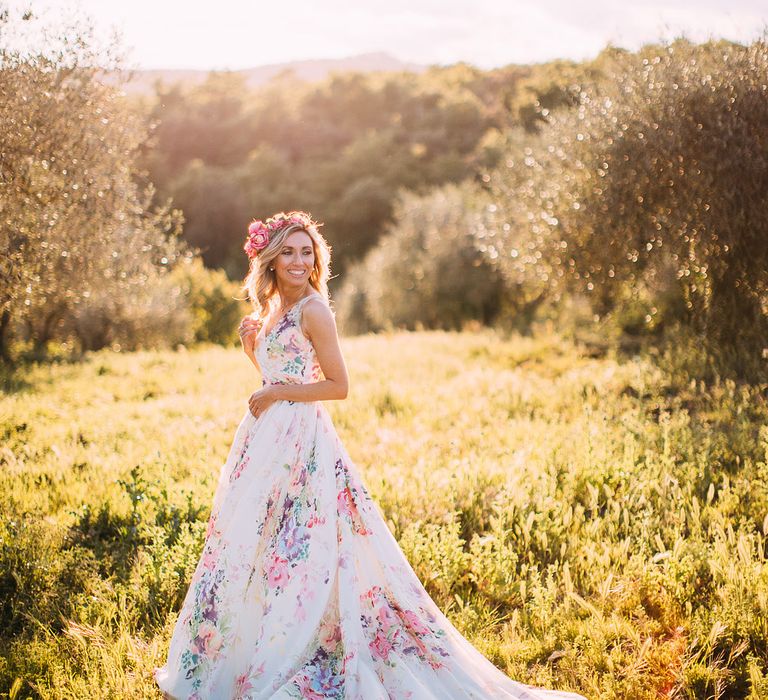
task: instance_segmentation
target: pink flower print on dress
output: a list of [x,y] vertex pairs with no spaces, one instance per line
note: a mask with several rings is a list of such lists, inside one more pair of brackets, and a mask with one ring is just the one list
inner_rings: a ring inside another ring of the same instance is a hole
[[248,673],[244,673],[237,678],[234,690],[235,694],[235,700],[240,700],[245,698],[247,692],[253,689],[255,687],[251,683],[248,677]]
[[325,524],[326,520],[325,516],[318,516],[317,513],[313,513],[307,521],[306,525],[309,529],[316,525],[321,524]]
[[352,491],[348,485],[338,493],[337,499],[337,503],[339,515],[343,515],[347,516],[355,532],[362,535],[371,534],[371,531],[365,528],[356,505]]
[[267,576],[267,580],[270,586],[277,588],[283,586],[288,580],[287,560],[274,553],[269,562]]
[[337,645],[341,640],[341,629],[339,623],[334,620],[326,620],[322,625],[319,634],[319,642],[328,652],[332,652],[336,649]]
[[423,623],[417,614],[412,610],[403,610],[402,616],[408,628],[410,628],[416,635],[425,635],[431,632],[427,626],[423,624]]
[[217,551],[211,547],[206,547],[202,557],[203,567],[210,571],[211,571],[215,568],[218,557],[217,555]]
[[198,646],[200,653],[209,658],[214,658],[218,655],[223,643],[223,639],[219,631],[211,622],[204,620],[201,624],[198,630],[197,637],[199,641]]
[[206,540],[209,539],[214,530],[217,517],[217,513],[212,513],[209,519],[205,537]]
[[265,664],[263,661],[258,667],[254,668],[251,665],[246,672],[237,677],[234,692],[234,696],[233,700],[247,700],[251,697],[249,691],[253,690],[255,687],[251,681],[259,677],[264,673]]
[[374,658],[379,658],[387,662],[389,654],[394,647],[382,630],[378,630],[373,641],[369,643],[369,648]]
[[326,700],[326,695],[313,689],[313,684],[312,680],[307,674],[303,674],[297,679],[296,684],[301,694],[300,697],[304,700]]
[[243,471],[248,464],[250,459],[247,455],[240,460],[230,477],[230,482],[240,477]]
[[386,602],[379,608],[377,616],[382,629],[386,633],[388,633],[391,627],[398,624],[399,620],[392,610]]
[[338,503],[338,511],[340,515],[352,516],[353,509],[356,509],[349,487],[345,487],[343,490],[339,491],[337,499]]

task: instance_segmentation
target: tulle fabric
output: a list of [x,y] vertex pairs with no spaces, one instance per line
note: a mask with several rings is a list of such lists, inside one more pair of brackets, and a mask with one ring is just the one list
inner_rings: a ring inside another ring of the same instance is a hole
[[[155,682],[167,697],[192,700],[341,699],[377,700],[508,699],[586,700],[579,694],[531,687],[508,678],[464,638],[432,601],[402,552],[365,487],[322,402],[280,401],[274,403],[257,419],[247,410],[238,426],[226,461],[221,469],[203,550],[175,625],[166,663],[154,671]],[[312,345],[300,330],[301,309],[310,298],[323,298],[313,293],[288,310],[269,333],[259,333],[257,355],[264,383],[311,382],[323,377]]]

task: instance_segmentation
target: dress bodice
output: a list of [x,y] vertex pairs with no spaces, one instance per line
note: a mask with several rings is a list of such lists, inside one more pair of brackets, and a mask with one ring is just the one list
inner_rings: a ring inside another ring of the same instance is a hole
[[262,384],[313,383],[321,378],[322,373],[313,344],[304,334],[301,329],[301,311],[306,302],[313,298],[323,299],[320,294],[312,293],[302,299],[281,315],[271,330],[266,332],[266,322],[257,337],[256,358],[262,373]]

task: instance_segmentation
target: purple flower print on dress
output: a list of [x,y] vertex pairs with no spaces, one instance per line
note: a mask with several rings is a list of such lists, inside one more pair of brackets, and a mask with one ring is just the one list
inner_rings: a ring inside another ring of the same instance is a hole
[[190,643],[181,655],[181,665],[187,679],[193,679],[193,689],[200,688],[201,679],[210,667],[212,661],[218,658],[230,635],[231,621],[228,614],[220,615],[219,610],[221,606],[219,588],[224,579],[224,571],[219,567],[213,572],[201,567],[203,572],[194,585],[193,596],[194,605],[189,616],[183,618]]
[[200,626],[193,647],[196,647],[198,652],[210,659],[214,659],[221,649],[223,642],[222,636],[218,629],[210,621],[206,620]]
[[363,627],[369,634],[369,649],[374,660],[379,660],[388,665],[393,665],[389,658],[392,651],[404,654],[414,654],[435,669],[443,668],[444,664],[439,657],[446,657],[449,653],[435,640],[445,635],[445,631],[439,628],[435,632],[426,622],[436,622],[434,615],[420,609],[421,615],[413,610],[405,610],[384,593],[380,586],[375,585],[370,588],[360,597],[363,609],[371,611],[360,614]]
[[339,516],[343,517],[351,526],[354,532],[361,535],[369,535],[373,533],[366,527],[359,511],[358,504],[362,499],[370,500],[370,496],[361,484],[353,482],[350,474],[340,457],[335,464],[335,469],[337,485],[337,508]]
[[282,536],[279,543],[281,552],[288,561],[295,565],[296,560],[306,558],[309,546],[310,535],[306,527],[297,524],[295,518],[291,517],[286,523],[282,531]]
[[314,656],[302,669],[293,680],[294,689],[288,693],[293,697],[316,700],[342,700],[344,696],[344,672],[343,645],[337,644],[331,652],[321,643],[316,649]]

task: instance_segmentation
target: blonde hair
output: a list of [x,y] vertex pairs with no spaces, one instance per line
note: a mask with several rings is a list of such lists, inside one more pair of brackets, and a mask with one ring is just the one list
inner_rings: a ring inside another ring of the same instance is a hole
[[322,224],[313,221],[307,212],[294,211],[287,214],[280,212],[272,218],[282,217],[289,218],[294,216],[303,218],[308,224],[289,222],[282,228],[272,233],[267,246],[259,251],[257,255],[251,259],[249,271],[240,290],[246,291],[248,299],[253,303],[256,317],[265,317],[269,311],[274,310],[279,301],[274,301],[278,294],[276,272],[268,268],[278,256],[288,236],[297,231],[303,231],[311,237],[314,254],[314,266],[309,277],[309,283],[324,299],[330,305],[328,282],[330,278],[331,248],[318,229]]

